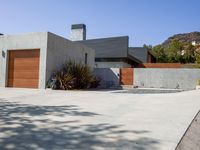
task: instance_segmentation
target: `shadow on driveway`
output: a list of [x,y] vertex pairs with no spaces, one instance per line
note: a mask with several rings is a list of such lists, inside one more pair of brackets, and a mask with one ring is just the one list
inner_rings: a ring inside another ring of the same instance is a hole
[[119,129],[124,125],[118,125],[105,123],[99,124],[95,124],[95,120],[93,124],[85,124],[81,123],[80,117],[83,121],[83,119],[89,117],[95,117],[101,114],[90,112],[82,111],[82,109],[77,106],[73,105],[63,106],[40,106],[16,103],[17,102],[9,102],[5,100],[0,99],[0,149],[3,150],[7,149],[16,150],[61,150],[65,149],[80,150],[84,149],[85,150],[108,149],[123,150],[129,149],[142,150],[156,150],[157,144],[160,142],[157,140],[140,136],[140,138],[133,140],[127,139],[122,135],[127,134],[142,134],[150,132],[148,131],[143,131],[125,130]]

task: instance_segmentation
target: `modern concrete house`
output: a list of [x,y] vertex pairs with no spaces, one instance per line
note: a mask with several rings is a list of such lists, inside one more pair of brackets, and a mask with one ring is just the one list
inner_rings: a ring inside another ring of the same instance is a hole
[[34,33],[18,35],[6,35],[0,34],[0,87],[9,87],[32,88],[46,88],[46,84],[47,82],[55,71],[59,70],[62,65],[68,60],[74,60],[81,63],[86,64],[93,68],[93,67],[100,68],[127,68],[136,67],[142,63],[151,62],[155,61],[153,57],[147,49],[141,48],[135,48],[129,47],[129,37],[125,36],[86,40],[86,26],[83,24],[76,24],[71,26],[71,31],[70,40],[64,38],[49,32],[39,33]]
[[129,47],[128,49],[129,41],[129,37],[127,36],[123,36],[121,37],[115,37],[98,39],[86,40],[81,41],[79,42],[95,50],[95,67],[98,68],[116,68],[133,67],[143,62],[129,53]]
[[98,68],[120,68],[135,67],[142,63],[149,63],[156,62],[155,57],[148,51],[150,50],[140,47],[129,47],[129,37],[127,36],[115,37],[105,38],[95,39],[91,39],[87,40],[86,37],[86,25],[82,24],[75,24],[77,25],[72,25],[70,38],[72,41],[76,41],[90,47],[95,50],[95,67]]
[[58,70],[67,60],[74,60],[83,64],[87,63],[90,67],[94,67],[95,51],[91,48],[89,48],[82,44],[73,42],[57,35],[47,32],[42,33],[33,33],[21,35],[0,35],[0,87],[9,87],[32,88],[42,88],[42,89],[46,88],[46,84],[53,72]]

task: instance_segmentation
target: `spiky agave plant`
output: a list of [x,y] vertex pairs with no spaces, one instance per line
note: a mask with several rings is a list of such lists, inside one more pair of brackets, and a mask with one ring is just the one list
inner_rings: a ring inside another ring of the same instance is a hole
[[98,85],[99,87],[100,79],[96,77],[88,66],[80,63],[76,63],[75,61],[69,61],[64,65],[62,69],[55,74],[56,84],[56,86],[50,86],[52,87],[56,87],[59,89],[65,90],[78,89],[96,88]]
[[94,74],[93,76],[92,72],[88,66],[78,63],[74,62],[73,63],[72,61],[67,63],[66,67],[68,67],[69,74],[73,76],[75,80],[74,85],[75,88],[78,89],[83,89],[88,88],[90,87],[90,83],[91,83],[94,77]]
[[63,71],[61,71],[56,74],[56,78],[59,84],[59,89],[65,90],[69,90],[74,89],[74,80],[73,76],[70,75],[70,74]]
[[90,88],[98,88],[96,87],[100,86],[101,79],[99,77],[95,76],[94,76],[91,81],[90,86]]

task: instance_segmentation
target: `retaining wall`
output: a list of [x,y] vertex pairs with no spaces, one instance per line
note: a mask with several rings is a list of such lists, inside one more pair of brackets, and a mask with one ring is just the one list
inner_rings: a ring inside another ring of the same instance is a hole
[[176,69],[172,69],[164,68],[166,69],[160,68],[135,68],[134,71],[134,86],[144,87],[149,88],[168,88],[175,89],[192,90],[196,88],[197,82],[200,78],[200,69],[182,69],[184,68]]

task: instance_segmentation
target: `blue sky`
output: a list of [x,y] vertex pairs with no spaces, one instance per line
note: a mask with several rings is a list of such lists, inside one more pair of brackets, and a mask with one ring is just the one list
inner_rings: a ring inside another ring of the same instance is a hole
[[0,26],[0,32],[6,34],[13,34],[31,32],[49,31],[65,37],[69,37],[71,24],[80,23],[85,23],[87,26],[87,39],[128,35],[130,39],[130,46],[141,46],[145,43],[155,45],[160,43],[170,36],[177,33],[182,33],[196,31],[200,31],[200,13],[199,8],[200,4],[200,0],[0,0],[0,19],[1,17]]

